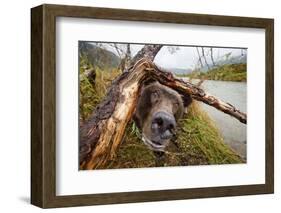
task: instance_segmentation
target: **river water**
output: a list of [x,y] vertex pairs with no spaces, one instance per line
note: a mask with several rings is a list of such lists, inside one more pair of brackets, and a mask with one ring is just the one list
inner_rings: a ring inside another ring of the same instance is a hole
[[[216,125],[220,131],[223,137],[226,144],[227,144],[242,157],[246,160],[246,152],[247,154],[246,145],[246,140],[247,136],[246,125],[242,123],[236,119],[210,106],[203,103],[199,103],[202,107],[209,115],[214,121]],[[230,103],[241,111],[247,113],[247,99],[247,86],[246,82],[217,81],[209,80],[205,80],[201,86],[204,90],[212,95],[217,97],[226,102]]]

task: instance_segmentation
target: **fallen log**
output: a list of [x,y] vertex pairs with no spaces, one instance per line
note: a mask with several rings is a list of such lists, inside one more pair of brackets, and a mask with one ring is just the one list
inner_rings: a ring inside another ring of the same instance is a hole
[[95,111],[88,121],[80,128],[80,143],[79,152],[80,169],[91,169],[100,168],[104,166],[108,159],[112,159],[121,141],[127,124],[130,120],[133,114],[136,104],[142,82],[147,78],[146,69],[153,64],[145,60],[140,60],[135,65],[130,72],[125,72],[113,82],[104,100],[97,107]]
[[150,71],[150,75],[155,79],[161,83],[177,91],[182,95],[187,94],[191,95],[192,97],[198,101],[204,102],[204,103],[216,108],[217,109],[237,119],[241,122],[245,124],[247,123],[247,115],[234,107],[234,106],[229,103],[227,103],[214,96],[211,95],[206,92],[201,88],[189,82],[177,78],[171,73],[166,71],[161,68],[157,67],[154,63],[151,68],[146,68],[147,71]]
[[121,143],[127,124],[131,119],[134,112],[135,108],[142,84],[145,80],[152,78],[169,87],[177,91],[182,95],[190,95],[195,99],[203,102],[218,109],[219,110],[236,118],[241,122],[246,124],[247,119],[246,114],[241,112],[229,103],[226,103],[215,97],[205,92],[200,88],[193,84],[174,77],[172,73],[166,71],[158,67],[151,61],[143,58],[136,62],[136,64],[128,71],[121,74],[112,84],[105,98],[97,107],[95,111],[88,121],[80,128],[80,143],[79,152],[80,169],[92,169],[103,168],[106,164],[108,160],[113,159],[118,148]]

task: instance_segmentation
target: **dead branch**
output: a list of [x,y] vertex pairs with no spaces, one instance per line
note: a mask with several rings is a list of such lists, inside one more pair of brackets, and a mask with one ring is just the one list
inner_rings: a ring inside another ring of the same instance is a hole
[[149,60],[141,58],[129,72],[125,72],[113,82],[109,91],[105,98],[95,111],[89,120],[81,127],[80,134],[80,145],[79,149],[80,153],[80,169],[90,169],[103,168],[108,160],[113,158],[122,140],[127,124],[130,120],[134,112],[142,83],[149,78],[153,78],[157,80],[161,83],[177,91],[183,95],[190,95],[196,100],[201,101],[222,111],[236,118],[243,123],[246,123],[247,118],[245,113],[242,113],[229,103],[226,103],[211,95],[206,93],[200,88],[190,83],[174,77],[172,73],[164,71]]
[[202,46],[201,48],[202,56],[209,71],[210,69],[210,67],[207,61],[205,54],[204,48]]
[[202,68],[203,68],[203,64],[199,51],[198,47],[196,47],[196,50],[198,55],[198,59],[200,63],[201,67]]
[[216,65],[214,61],[213,52],[213,48],[211,46],[210,50],[210,54],[213,65],[214,68]]
[[131,63],[131,64],[129,65],[134,66],[134,64],[138,61],[143,58],[145,58],[149,60],[153,61],[158,52],[160,51],[163,46],[164,45],[160,45],[156,44],[157,45],[144,45],[144,47],[132,58]]
[[195,100],[201,101],[237,119],[241,122],[245,124],[246,124],[247,120],[247,115],[234,107],[234,106],[221,100],[220,99],[205,92],[204,90],[197,86],[189,82],[184,81],[181,79],[176,78],[173,74],[162,69],[153,64],[153,68],[147,68],[145,69],[150,69],[150,75],[152,76],[162,84],[163,84],[177,91],[182,95],[187,94],[191,95]]

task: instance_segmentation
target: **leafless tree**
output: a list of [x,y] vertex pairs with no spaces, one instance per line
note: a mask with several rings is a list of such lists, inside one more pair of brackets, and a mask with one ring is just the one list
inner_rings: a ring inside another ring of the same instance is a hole
[[209,71],[210,67],[207,61],[205,54],[204,48],[202,46],[201,48],[202,56],[204,59],[206,65]]
[[196,50],[198,55],[198,59],[200,63],[201,67],[202,68],[203,68],[203,64],[199,50],[199,47],[196,47]]
[[120,59],[121,57],[122,59],[122,53],[123,55],[122,50],[115,42],[112,46],[114,47]]
[[132,58],[131,53],[131,49],[130,44],[127,44],[126,47],[126,53],[124,58],[125,64],[124,70],[127,70],[129,68],[131,61],[131,56]]
[[241,49],[241,56],[244,56],[245,54],[245,53],[244,49]]
[[213,52],[213,48],[211,46],[210,50],[210,54],[213,65],[214,66],[216,66],[215,61],[214,63]]
[[123,71],[123,70],[127,70],[127,69],[131,62],[131,48],[129,43],[127,44],[120,44],[112,43],[114,44],[109,43],[108,45],[113,48],[114,48],[120,59],[120,63],[118,67],[119,69]]

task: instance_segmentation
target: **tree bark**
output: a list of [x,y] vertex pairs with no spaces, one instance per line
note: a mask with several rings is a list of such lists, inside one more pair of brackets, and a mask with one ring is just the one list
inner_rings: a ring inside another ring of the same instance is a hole
[[188,82],[175,78],[172,73],[163,70],[159,68],[152,62],[146,59],[140,59],[129,72],[125,72],[113,82],[111,88],[103,101],[96,109],[91,118],[80,128],[80,145],[79,149],[80,155],[80,169],[91,169],[104,168],[108,160],[113,158],[122,140],[125,129],[127,124],[131,119],[134,112],[142,83],[146,80],[150,78],[156,79],[161,83],[177,91],[183,95],[190,95],[196,100],[201,101],[222,111],[236,118],[243,123],[246,123],[247,118],[245,114],[236,109],[235,107],[228,103],[226,103],[211,95],[206,93],[198,87]]
[[96,107],[95,111],[90,118],[80,129],[80,142],[79,153],[80,169],[91,169],[100,168],[104,166],[108,159],[112,159],[121,141],[127,124],[130,120],[134,112],[141,85],[147,76],[146,68],[150,67],[152,63],[149,63],[145,60],[141,60],[135,64],[135,65],[130,72],[124,72],[113,82],[104,100]]
[[126,70],[128,70],[130,65],[131,65],[131,49],[130,44],[127,44],[126,48],[125,61],[125,66],[123,71]]
[[160,51],[163,46],[164,45],[160,45],[156,44],[158,45],[144,45],[144,47],[133,57],[131,61],[130,66],[132,66],[138,61],[143,58],[146,58],[148,60],[153,61],[158,52]]

